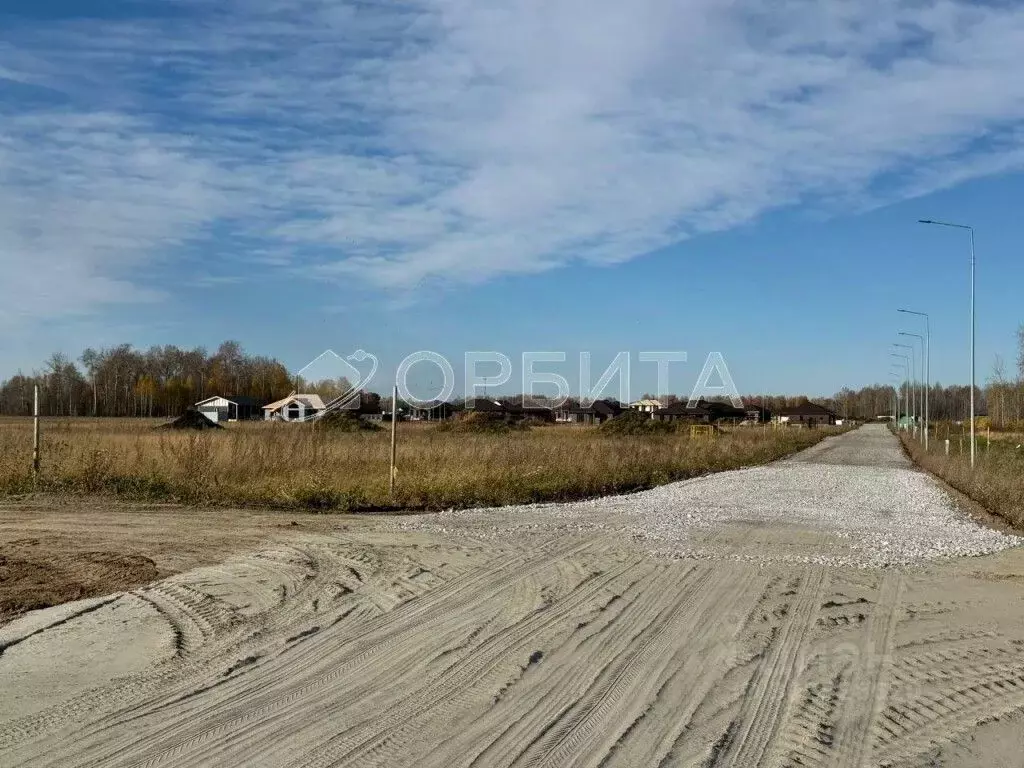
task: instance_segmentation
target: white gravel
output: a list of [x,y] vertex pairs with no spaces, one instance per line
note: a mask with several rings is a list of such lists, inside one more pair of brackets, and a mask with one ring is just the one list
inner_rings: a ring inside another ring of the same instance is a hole
[[397,524],[402,528],[462,531],[477,537],[520,536],[527,532],[600,531],[630,536],[661,556],[816,563],[839,566],[874,567],[909,564],[940,558],[984,555],[1023,544],[1024,539],[980,526],[959,510],[949,495],[927,475],[909,466],[893,437],[882,427],[869,426],[829,440],[791,460],[667,485],[640,493],[567,504],[551,504],[461,511],[405,518]]

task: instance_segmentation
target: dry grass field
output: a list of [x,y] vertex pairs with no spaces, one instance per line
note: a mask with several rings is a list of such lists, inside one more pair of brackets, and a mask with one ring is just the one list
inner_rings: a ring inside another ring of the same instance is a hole
[[969,439],[954,432],[950,433],[950,455],[945,456],[944,433],[940,431],[940,438],[932,440],[929,452],[925,452],[922,444],[903,433],[899,435],[907,452],[916,464],[941,478],[955,488],[1016,527],[1024,527],[1024,447],[1020,447],[1022,437],[992,432],[990,441],[988,433],[979,433],[977,439],[975,468],[971,470],[969,454]]
[[548,426],[500,434],[471,434],[440,430],[436,425],[405,423],[399,425],[397,490],[393,497],[388,490],[389,438],[388,431],[344,433],[297,424],[231,423],[225,430],[194,432],[155,429],[159,422],[123,419],[56,419],[43,422],[42,469],[39,478],[31,477],[31,419],[0,419],[0,496],[35,492],[108,495],[130,500],[301,509],[355,511],[410,509],[425,510],[575,499],[636,490],[712,472],[765,463],[814,444],[832,431],[739,429],[712,437],[690,437],[686,431],[647,435],[610,435],[596,427]]

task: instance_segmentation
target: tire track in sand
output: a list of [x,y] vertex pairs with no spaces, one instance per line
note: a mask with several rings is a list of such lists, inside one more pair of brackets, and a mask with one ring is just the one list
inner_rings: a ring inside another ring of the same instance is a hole
[[[549,540],[528,553],[511,553],[402,606],[391,613],[372,618],[363,625],[361,636],[338,642],[333,632],[321,632],[310,638],[308,654],[315,648],[330,648],[330,652],[317,660],[310,669],[296,676],[295,666],[284,661],[264,673],[258,689],[242,677],[232,686],[233,696],[224,695],[200,713],[191,710],[165,711],[159,719],[134,716],[137,738],[144,733],[146,746],[135,751],[136,759],[130,765],[148,768],[170,762],[191,764],[212,758],[206,753],[218,751],[217,741],[224,735],[245,728],[251,744],[271,741],[289,719],[301,725],[310,723],[306,709],[337,695],[332,683],[357,669],[369,668],[371,659],[379,659],[402,649],[410,659],[422,644],[423,633],[429,624],[443,624],[451,615],[465,615],[473,605],[491,602],[514,581],[551,567],[552,561],[594,548],[595,541],[558,542]],[[100,755],[119,752],[118,746],[98,737],[94,747]]]
[[849,685],[849,691],[838,725],[834,765],[844,768],[862,768],[871,757],[873,736],[880,715],[885,706],[893,663],[894,635],[902,607],[903,577],[899,572],[886,572],[882,577],[874,607],[868,620],[866,641],[860,645],[858,663],[854,666]]
[[785,711],[790,705],[795,682],[799,673],[800,660],[805,638],[814,628],[827,580],[826,570],[819,565],[804,569],[801,579],[801,584],[775,640],[770,645],[749,686],[738,716],[729,727],[724,745],[719,749],[712,763],[716,768],[734,766],[750,768],[767,764],[774,741],[779,736]]

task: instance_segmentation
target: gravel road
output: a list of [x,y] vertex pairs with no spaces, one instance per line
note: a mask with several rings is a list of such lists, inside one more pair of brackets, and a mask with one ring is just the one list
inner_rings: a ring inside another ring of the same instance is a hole
[[[459,512],[405,519],[398,525],[403,530],[470,531],[487,537],[518,536],[525,530],[547,533],[594,530],[609,531],[647,544],[653,552],[679,558],[690,557],[869,567],[909,564],[935,558],[988,554],[1021,544],[1023,539],[976,525],[931,478],[914,468],[885,427],[872,425],[829,439],[792,458],[773,464],[666,485],[646,492],[570,504],[552,504]],[[765,533],[751,535],[752,528]]]
[[395,518],[338,518],[336,532],[292,533],[261,550],[125,592],[34,612],[0,629],[0,766],[343,766],[439,768],[527,767],[831,766],[1019,766],[1024,749],[1024,552],[1017,539],[972,523],[930,478],[910,467],[886,430],[867,426],[772,466],[714,475],[637,494],[588,502]]

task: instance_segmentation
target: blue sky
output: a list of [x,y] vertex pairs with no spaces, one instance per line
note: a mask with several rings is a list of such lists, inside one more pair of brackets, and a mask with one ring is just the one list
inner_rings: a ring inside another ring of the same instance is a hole
[[[1021,304],[1024,176],[1024,8],[1020,4],[866,0],[858,3],[574,0],[409,0],[397,3],[260,0],[77,3],[4,0],[0,10],[0,377],[38,366],[49,353],[119,343],[211,346],[228,337],[297,369],[324,350],[370,350],[388,371],[407,353],[427,348],[459,360],[464,350],[565,350],[571,362],[556,368],[575,384],[578,352],[589,349],[599,370],[619,351],[686,350],[690,361],[673,369],[673,390],[689,391],[708,352],[722,352],[741,391],[830,393],[889,378],[888,348],[898,329],[917,330],[894,311],[901,304],[932,313],[934,381],[967,381],[968,243],[965,233],[915,224],[922,217],[964,221],[978,229],[978,379],[985,379],[998,352],[1012,365]],[[654,388],[655,367],[635,365],[633,390]]]

